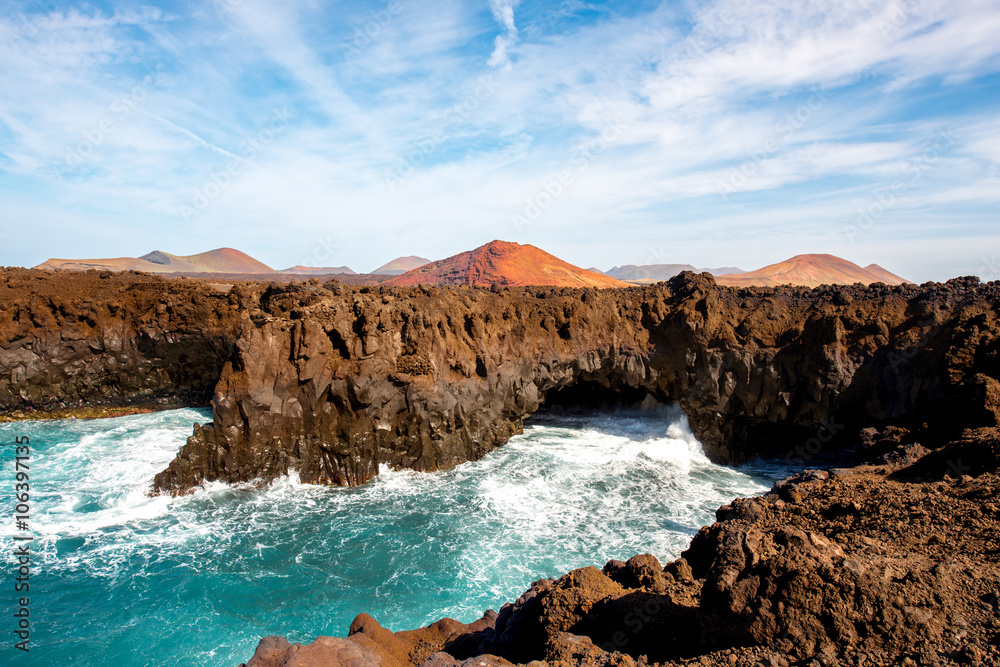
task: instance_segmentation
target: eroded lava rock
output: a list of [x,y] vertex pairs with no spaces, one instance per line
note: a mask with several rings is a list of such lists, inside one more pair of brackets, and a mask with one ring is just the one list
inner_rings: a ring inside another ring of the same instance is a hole
[[[345,642],[362,646],[368,660],[427,667],[508,663],[578,667],[660,665],[865,665],[994,665],[1000,663],[1000,562],[1000,511],[996,504],[1000,478],[995,471],[932,482],[913,481],[918,460],[904,465],[869,466],[797,476],[761,498],[739,499],[719,510],[720,521],[698,533],[682,558],[663,567],[649,554],[607,563],[603,572],[592,567],[575,570],[557,579],[537,581],[514,602],[468,626],[446,619],[415,633],[356,635],[356,626],[378,627],[366,614],[358,618]],[[965,435],[989,448],[997,445],[997,428]],[[418,635],[427,641],[407,658],[398,647]],[[248,663],[256,667],[298,664],[280,661]],[[268,637],[260,646],[267,647],[282,640]],[[333,667],[355,663],[332,661],[321,663]]]

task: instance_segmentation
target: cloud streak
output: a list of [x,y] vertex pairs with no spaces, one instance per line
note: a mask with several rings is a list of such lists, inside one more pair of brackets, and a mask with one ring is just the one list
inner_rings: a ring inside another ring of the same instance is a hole
[[499,68],[510,68],[511,62],[508,51],[516,42],[518,37],[518,32],[514,19],[514,10],[521,0],[490,0],[490,7],[494,18],[501,26],[503,33],[495,38],[493,51],[487,63],[492,67]]

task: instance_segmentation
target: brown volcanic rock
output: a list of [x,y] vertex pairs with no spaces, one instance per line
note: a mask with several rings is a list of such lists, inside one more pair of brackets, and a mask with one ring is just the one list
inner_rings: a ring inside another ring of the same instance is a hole
[[150,274],[98,272],[74,274],[4,268],[0,274],[0,411],[57,411],[80,408],[160,405],[158,406],[208,405],[225,360],[232,354],[240,326],[242,303],[233,287],[192,280],[167,280]]
[[626,283],[602,274],[597,274],[572,265],[533,246],[501,241],[494,241],[477,249],[435,262],[407,272],[384,284],[396,286],[413,286],[421,284],[489,286],[496,284],[502,286],[525,286],[538,285],[568,287],[626,287]]
[[[307,286],[272,287],[260,297],[264,310],[252,315],[258,326],[246,329],[216,389],[214,425],[197,431],[168,470],[157,477],[157,489],[181,490],[208,478],[235,481],[268,480],[293,470],[306,482],[350,485],[363,483],[376,474],[379,464],[425,471],[444,469],[481,457],[521,430],[521,419],[539,409],[541,392],[572,383],[574,365],[581,373],[591,369],[615,384],[636,386],[645,376],[645,367],[634,358],[642,349],[628,338],[617,344],[610,360],[601,353],[614,329],[635,330],[611,306],[614,296],[588,293],[586,307],[575,294],[527,293],[504,295],[471,288],[414,290],[364,288],[337,296],[322,288]],[[590,327],[580,321],[585,310]]]
[[[55,410],[92,406],[202,404],[213,395],[213,423],[198,429],[155,485],[160,491],[179,492],[208,480],[264,482],[294,470],[306,482],[359,485],[374,476],[380,464],[418,470],[441,470],[479,457],[505,442],[547,400],[653,399],[679,402],[707,453],[716,461],[740,461],[761,453],[801,460],[854,443],[848,435],[870,425],[903,427],[929,449],[967,427],[994,427],[998,420],[1000,349],[997,320],[1000,287],[967,279],[917,286],[731,289],[717,287],[707,275],[683,274],[660,286],[616,290],[345,287],[336,281],[308,284],[214,283],[130,274],[64,273],[6,270],[0,293],[0,410]],[[991,452],[963,444],[978,465],[987,465]]]
[[744,501],[723,522],[702,530],[686,554],[697,575],[706,579],[701,608],[705,636],[725,645],[748,643],[767,645],[796,660],[825,655],[824,660],[853,664],[849,656],[864,652],[877,657],[875,664],[904,664],[904,657],[932,665],[965,663],[969,654],[1000,656],[993,641],[1000,569],[991,554],[997,548],[1000,525],[991,501],[1000,487],[996,472],[956,482],[906,483],[885,476],[884,467],[804,484],[794,503],[781,502],[775,495]]
[[652,397],[662,402],[679,402],[708,455],[720,462],[741,461],[758,454],[803,459],[842,447],[848,434],[868,425],[890,423],[930,429],[935,438],[954,436],[960,426],[990,426],[996,415],[981,376],[999,377],[998,286],[965,279],[924,286],[729,289],[716,287],[710,277],[687,273],[659,286],[616,291],[552,289],[365,288],[336,295],[316,286],[274,287],[263,293],[215,391],[213,424],[198,430],[155,484],[158,490],[176,492],[209,480],[262,482],[295,470],[306,483],[359,484],[371,479],[380,464],[425,471],[444,469],[481,457],[520,431],[523,420],[563,390],[583,392],[576,398]]
[[271,639],[259,657],[285,664],[435,664],[446,667],[481,654],[489,665],[538,657],[559,665],[621,665],[695,657],[703,664],[751,665],[791,659],[822,664],[997,664],[1000,516],[995,500],[1000,490],[1000,284],[960,278],[941,285],[738,289],[717,287],[709,277],[683,274],[664,285],[624,290],[423,288],[345,288],[339,284],[220,284],[136,274],[62,273],[7,269],[0,276],[0,400],[4,410],[160,400],[197,401],[222,373],[215,388],[213,425],[198,429],[156,486],[176,492],[207,479],[266,480],[294,469],[308,482],[358,484],[376,473],[378,463],[424,470],[452,466],[502,444],[543,401],[556,400],[559,389],[604,398],[615,393],[679,401],[709,453],[718,460],[787,452],[791,461],[853,445],[878,466],[845,475],[816,470],[785,481],[764,499],[739,499],[718,511],[718,523],[701,531],[682,560],[662,568],[648,555],[536,583],[519,601],[469,627],[447,620],[412,634],[390,633],[363,617],[348,637],[297,648]]
[[813,287],[824,285],[849,285],[857,283],[868,284],[879,282],[896,285],[908,282],[875,265],[864,268],[838,257],[827,254],[808,254],[796,256],[788,260],[753,271],[741,273],[720,275],[716,276],[716,282],[720,285],[741,287],[748,286],[765,286],[798,285]]
[[439,667],[452,667],[460,662],[443,651],[447,648],[453,652],[456,643],[475,647],[477,659],[467,667],[479,667],[483,662],[493,667],[504,667],[511,664],[506,660],[482,654],[480,644],[474,638],[485,633],[491,638],[496,614],[488,611],[480,620],[469,624],[463,624],[452,619],[442,619],[424,628],[394,633],[384,628],[367,614],[360,614],[352,623],[347,638],[320,637],[310,644],[291,644],[283,637],[267,637],[262,639],[253,657],[239,667],[406,667],[424,664]]

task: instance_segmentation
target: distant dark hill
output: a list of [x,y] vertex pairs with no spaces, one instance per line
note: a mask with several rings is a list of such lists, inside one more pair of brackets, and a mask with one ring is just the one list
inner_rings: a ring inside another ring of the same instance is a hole
[[372,271],[373,274],[386,275],[399,275],[428,264],[432,261],[418,256],[406,256],[397,258]]
[[699,272],[694,266],[687,264],[656,264],[654,265],[627,265],[614,267],[604,273],[610,276],[624,281],[637,282],[656,282],[668,279],[684,271]]
[[716,275],[738,273],[743,271],[737,267],[707,268],[697,268],[688,264],[657,264],[653,265],[626,265],[613,268],[604,273],[610,276],[626,281],[638,283],[652,283],[667,280],[684,271],[692,271],[696,273],[706,272]]
[[284,274],[301,275],[307,275],[311,276],[335,274],[357,275],[355,271],[346,266],[334,267],[312,267],[297,265],[280,271]]

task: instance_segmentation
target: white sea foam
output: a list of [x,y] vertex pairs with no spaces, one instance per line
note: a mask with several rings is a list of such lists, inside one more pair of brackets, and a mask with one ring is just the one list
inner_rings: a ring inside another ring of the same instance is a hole
[[[81,629],[78,609],[109,607],[110,618],[129,616],[132,625],[113,634],[126,636],[152,622],[165,630],[157,635],[158,647],[138,646],[142,654],[162,656],[173,646],[191,646],[218,664],[236,664],[252,652],[257,636],[266,633],[259,619],[282,618],[285,625],[268,629],[305,642],[320,634],[341,634],[358,611],[375,610],[380,622],[395,629],[417,626],[446,615],[468,621],[520,592],[532,579],[647,551],[665,560],[676,556],[719,504],[764,490],[768,480],[710,463],[677,408],[648,411],[549,414],[532,421],[522,434],[483,459],[438,474],[385,470],[364,488],[344,489],[304,485],[294,474],[263,488],[210,483],[194,494],[177,498],[147,496],[154,476],[167,465],[205,412],[186,410],[94,422],[32,423],[29,427],[40,434],[33,464],[41,481],[33,490],[32,524],[47,575],[74,594],[68,607],[46,606],[47,617],[71,648],[76,632],[100,636],[99,628]],[[10,489],[11,465],[0,472],[0,483]],[[154,641],[140,632],[133,642]],[[162,664],[183,664],[181,655]],[[4,534],[13,534],[13,526],[4,522]],[[101,591],[121,591],[109,600]],[[293,600],[296,615],[286,613]]]

